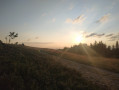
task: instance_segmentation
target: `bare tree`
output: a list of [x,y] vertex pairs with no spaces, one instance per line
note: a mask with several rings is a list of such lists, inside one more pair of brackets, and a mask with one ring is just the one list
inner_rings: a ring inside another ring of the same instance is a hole
[[10,32],[9,37],[9,44],[11,41],[11,39],[13,39],[17,37],[18,37],[18,33],[15,34],[15,32]]

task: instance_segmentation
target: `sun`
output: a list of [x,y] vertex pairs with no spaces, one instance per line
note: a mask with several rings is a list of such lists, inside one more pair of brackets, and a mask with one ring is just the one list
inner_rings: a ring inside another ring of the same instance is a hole
[[83,35],[81,34],[76,36],[75,37],[74,43],[75,41],[75,43],[79,43],[83,42]]

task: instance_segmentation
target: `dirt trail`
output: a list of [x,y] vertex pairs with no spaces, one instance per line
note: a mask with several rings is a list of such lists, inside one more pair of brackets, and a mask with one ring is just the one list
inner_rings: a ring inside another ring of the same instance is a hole
[[61,64],[70,68],[77,69],[75,70],[79,71],[86,80],[91,81],[94,83],[99,85],[108,87],[108,90],[119,90],[119,74],[108,71],[101,69],[95,67],[82,64],[78,63],[74,61],[64,59],[58,58],[60,57],[53,56],[57,62],[61,63]]

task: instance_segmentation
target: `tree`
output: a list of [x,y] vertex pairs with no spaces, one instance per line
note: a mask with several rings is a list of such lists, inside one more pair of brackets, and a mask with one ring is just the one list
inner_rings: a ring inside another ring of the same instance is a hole
[[112,44],[112,50],[116,49],[115,48],[114,44],[113,46]]
[[0,50],[4,44],[0,39]]
[[95,41],[94,45],[96,46],[97,45],[97,41]]
[[116,49],[118,49],[119,47],[118,41],[116,41]]
[[18,37],[18,33],[15,34],[15,32],[10,32],[9,37],[9,44],[12,38],[13,39],[17,37]]
[[108,46],[107,48],[110,52],[111,50],[111,46]]
[[93,46],[91,42],[90,45],[91,49]]
[[5,38],[7,44],[7,35]]

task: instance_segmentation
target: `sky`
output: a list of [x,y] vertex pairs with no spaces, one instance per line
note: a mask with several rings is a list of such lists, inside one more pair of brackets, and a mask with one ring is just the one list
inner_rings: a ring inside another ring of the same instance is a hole
[[66,46],[69,47],[75,44],[83,43],[87,43],[88,44],[92,43],[96,40],[97,41],[101,41],[101,40],[105,43],[109,45],[114,45],[115,41],[119,40],[119,0],[0,0],[0,38],[4,43],[5,41],[5,37],[10,34],[8,33],[11,32],[15,32],[19,34],[19,36],[13,40],[12,39],[12,43],[18,42],[21,43],[23,42],[27,45],[36,47],[53,48],[62,48]]

